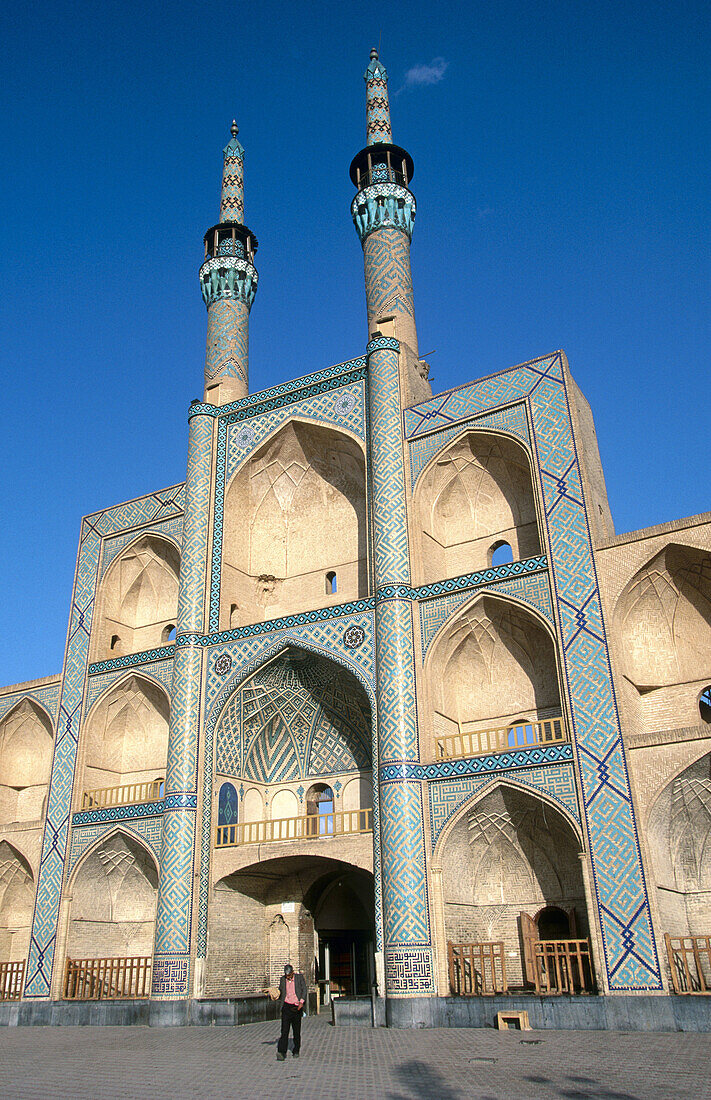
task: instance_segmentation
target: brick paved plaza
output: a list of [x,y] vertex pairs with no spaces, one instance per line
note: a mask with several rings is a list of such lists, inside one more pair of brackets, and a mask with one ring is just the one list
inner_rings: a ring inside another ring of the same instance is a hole
[[459,1029],[415,1031],[332,1027],[324,1018],[305,1020],[301,1059],[275,1062],[277,1025],[273,1022],[231,1028],[63,1027],[4,1028],[0,1030],[0,1079],[5,1100],[60,1100],[90,1097],[94,1100],[164,1100],[224,1097],[287,1098],[356,1098],[360,1100],[460,1100],[471,1097],[486,1100],[569,1098],[576,1100],[660,1100],[711,1097],[709,1036],[700,1033],[540,1032],[503,1032]]

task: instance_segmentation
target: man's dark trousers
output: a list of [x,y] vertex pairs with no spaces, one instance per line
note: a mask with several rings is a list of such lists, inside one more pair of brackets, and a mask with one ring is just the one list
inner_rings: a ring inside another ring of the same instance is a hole
[[277,1048],[280,1054],[286,1055],[288,1048],[289,1030],[292,1029],[294,1045],[293,1050],[296,1055],[300,1049],[302,1010],[291,1004],[284,1003],[281,1012],[281,1018],[282,1022],[281,1033]]

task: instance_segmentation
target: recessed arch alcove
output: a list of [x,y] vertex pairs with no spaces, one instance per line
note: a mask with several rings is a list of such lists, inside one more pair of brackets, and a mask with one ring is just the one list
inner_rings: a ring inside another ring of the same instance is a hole
[[166,690],[152,679],[136,674],[130,674],[115,684],[94,704],[82,728],[81,745],[84,764],[82,789],[87,790],[153,781],[165,777],[167,759],[170,704]]
[[533,976],[525,968],[526,945],[523,941],[543,910],[558,909],[568,916],[577,936],[587,936],[588,922],[580,858],[581,842],[577,831],[566,814],[547,799],[513,784],[501,783],[487,789],[461,809],[441,839],[435,854],[435,862],[442,872],[443,919],[445,940],[461,943],[503,941],[509,984],[515,986],[529,982]]
[[34,877],[28,860],[11,844],[4,840],[0,844],[0,961],[17,961],[25,959],[28,952],[35,893]]
[[671,543],[662,549],[634,574],[621,593],[614,610],[614,622],[625,679],[621,687],[639,729],[664,729],[697,725],[700,721],[699,698],[711,679],[711,555],[708,551]]
[[41,818],[51,771],[53,748],[53,731],[51,719],[43,707],[30,698],[24,698],[0,721],[0,824],[14,822],[37,820]]
[[676,774],[663,788],[650,809],[647,830],[648,848],[653,865],[662,930],[673,935],[707,935],[709,907],[711,892],[711,752],[706,754]]
[[508,543],[516,560],[540,554],[540,542],[530,462],[525,449],[511,437],[496,433],[472,430],[460,435],[434,456],[417,481],[414,504],[417,541],[415,571],[421,584],[488,568],[493,546],[502,542]]
[[92,958],[114,956],[152,956],[159,874],[155,857],[136,837],[122,830],[117,830],[103,839],[86,854],[72,876],[70,918],[67,939],[67,957]]
[[374,887],[372,864],[362,865],[352,852],[344,860],[306,853],[259,860],[220,877],[211,893],[208,923],[208,944],[205,989],[206,996],[254,993],[276,985],[287,961],[303,972],[311,989],[319,982],[332,981],[335,993],[369,992],[374,975],[373,945],[375,940]]
[[[346,433],[311,422],[294,419],[287,422],[252,454],[235,474],[227,488],[225,498],[220,621],[222,628],[269,619],[297,611],[367,595],[366,490],[364,453],[359,443]],[[337,585],[325,591],[325,576],[337,575]],[[234,621],[237,607],[239,623]]]
[[442,629],[432,645],[425,668],[432,705],[430,757],[436,756],[435,743],[437,737],[501,728],[526,720],[533,721],[556,716],[562,712],[555,644],[542,619],[519,602],[484,594],[464,606]]
[[180,555],[177,547],[170,539],[151,533],[139,537],[122,550],[110,564],[101,582],[97,603],[98,612],[92,634],[92,653],[95,660],[148,650],[166,644],[176,623],[180,568]]

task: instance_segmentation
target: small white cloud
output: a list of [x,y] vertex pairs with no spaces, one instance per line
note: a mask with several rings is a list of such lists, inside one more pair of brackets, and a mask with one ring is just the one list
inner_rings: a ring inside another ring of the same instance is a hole
[[411,68],[406,72],[403,88],[409,88],[421,86],[429,86],[439,83],[443,78],[448,67],[448,63],[443,57],[436,57],[428,64],[420,64]]

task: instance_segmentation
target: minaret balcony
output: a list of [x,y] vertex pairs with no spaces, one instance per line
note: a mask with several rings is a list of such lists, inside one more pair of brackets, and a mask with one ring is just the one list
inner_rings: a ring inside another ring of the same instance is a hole
[[400,147],[387,143],[375,143],[360,151],[352,161],[350,168],[350,176],[354,185],[361,191],[375,183],[396,183],[408,189],[414,173],[414,163],[410,154]]
[[377,229],[394,228],[405,232],[411,240],[416,214],[416,202],[414,196],[407,187],[391,182],[372,183],[357,193],[351,204],[351,214],[361,241]]

